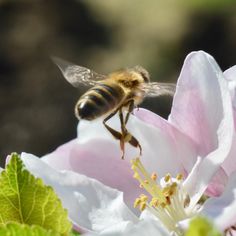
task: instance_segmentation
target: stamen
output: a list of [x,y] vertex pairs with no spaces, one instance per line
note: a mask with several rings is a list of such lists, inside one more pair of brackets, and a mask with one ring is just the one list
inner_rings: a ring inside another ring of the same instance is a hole
[[146,190],[151,196],[150,202],[147,195],[142,194],[136,199],[134,203],[134,207],[138,207],[142,212],[145,208],[148,210],[161,220],[166,227],[172,232],[173,230],[177,236],[181,234],[180,230],[176,226],[178,222],[184,219],[188,218],[191,213],[186,209],[190,202],[190,199],[188,195],[184,190],[182,183],[183,179],[183,175],[181,173],[176,176],[176,178],[172,178],[170,174],[166,174],[162,180],[161,185],[157,181],[157,174],[155,173],[149,174],[144,167],[141,162],[139,158],[137,158],[131,161],[132,165],[132,169],[134,173],[133,177],[139,181],[140,187]]
[[151,178],[152,180],[156,181],[157,179],[157,174],[156,173],[152,173]]
[[164,180],[166,183],[170,181],[171,179],[171,175],[170,174],[166,174],[166,177],[165,175]]
[[180,181],[183,180],[183,175],[181,173],[177,175],[176,178],[176,179]]
[[135,202],[134,203],[134,208],[135,208],[140,205],[141,201],[140,198],[136,198]]
[[140,195],[140,197],[141,201],[146,202],[148,199],[149,198],[145,195],[144,194]]
[[150,203],[151,206],[157,207],[159,203],[158,198],[152,198],[151,202]]
[[147,205],[145,202],[142,202],[140,205],[140,211],[144,211]]
[[[160,186],[159,187],[156,183],[149,175],[146,171],[139,158],[137,158],[131,161],[132,167],[131,167],[132,169],[135,173],[133,177],[138,180],[145,190],[151,194],[149,195],[155,196],[153,195],[158,196],[159,200],[161,203],[165,203],[166,201],[165,197],[162,192]],[[143,180],[144,179],[146,180]]]

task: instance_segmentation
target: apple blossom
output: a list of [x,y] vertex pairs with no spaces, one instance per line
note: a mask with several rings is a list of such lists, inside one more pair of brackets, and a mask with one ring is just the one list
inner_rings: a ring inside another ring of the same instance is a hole
[[[235,154],[236,154],[234,118],[234,91],[235,87],[234,78],[236,71],[234,67],[228,70],[223,74],[214,59],[206,53],[201,51],[191,53],[186,59],[179,78],[171,112],[168,121],[144,109],[135,110],[134,115],[129,118],[128,129],[139,141],[142,146],[143,152],[142,157],[135,159],[139,151],[127,145],[125,159],[121,161],[119,146],[105,130],[100,119],[93,122],[81,121],[78,127],[78,138],[60,147],[54,152],[43,157],[42,162],[27,154],[22,154],[22,158],[28,169],[54,187],[65,206],[69,211],[70,218],[76,226],[85,231],[96,232],[102,235],[128,235],[136,227],[136,235],[145,235],[142,229],[162,235],[168,235],[168,232],[182,233],[179,226],[183,220],[187,219],[199,214],[203,214],[213,219],[221,230],[230,230],[236,223],[234,214],[222,218],[221,212],[228,211],[229,207],[235,208],[235,195],[234,172],[236,168]],[[135,203],[143,212],[139,220],[138,211],[133,209],[133,203],[136,197],[143,193],[145,189],[149,192],[149,196],[141,195]],[[208,199],[203,205],[199,205],[199,200],[207,189],[208,195],[217,197]],[[112,127],[119,129],[119,119],[115,117],[109,122]],[[211,207],[221,203],[216,212]],[[132,168],[135,173],[134,178],[130,165],[132,159]],[[156,173],[159,180],[154,175],[150,176],[150,173]],[[136,179],[141,183],[143,188],[140,188]]]

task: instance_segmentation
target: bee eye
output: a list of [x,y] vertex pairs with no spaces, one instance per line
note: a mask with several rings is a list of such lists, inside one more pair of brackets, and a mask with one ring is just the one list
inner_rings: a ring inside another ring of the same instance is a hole
[[135,86],[139,84],[139,81],[137,80],[133,80],[132,82],[132,86]]

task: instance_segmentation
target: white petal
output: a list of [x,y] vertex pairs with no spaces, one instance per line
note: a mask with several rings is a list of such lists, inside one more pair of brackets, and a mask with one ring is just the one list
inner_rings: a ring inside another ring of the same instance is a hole
[[236,110],[236,66],[234,66],[230,68],[224,72],[225,77],[227,80],[229,89],[231,93],[232,101],[234,107]]
[[[104,236],[170,236],[170,233],[163,227],[159,221],[158,221],[153,217],[149,217],[145,215],[136,223],[131,222],[127,222],[124,228],[124,225],[115,225],[98,234],[88,233],[90,234],[85,234],[85,236],[97,236],[95,235]],[[122,229],[124,230],[119,230]]]
[[[235,156],[236,152],[236,135],[235,135],[236,133],[234,133],[234,135],[232,139],[232,146],[229,154],[227,158],[223,163],[222,166],[227,174],[228,176],[235,171],[236,171],[236,154]],[[236,117],[234,118],[235,120],[236,122]],[[234,129],[234,127],[231,128]]]
[[161,226],[158,221],[157,221],[153,219],[144,219],[146,220],[141,220],[139,223],[132,226],[131,224],[130,227],[127,231],[120,235],[129,236],[166,236],[170,236],[170,233]]
[[[191,137],[198,143],[200,152],[204,158],[198,165],[188,178],[190,188],[189,193],[191,198],[191,202],[194,206],[206,189],[208,184],[214,175],[219,169],[222,164],[229,156],[234,140],[234,125],[231,100],[227,84],[220,69],[214,59],[206,53],[200,52],[189,54],[184,64],[180,77],[177,91],[175,99],[177,100],[173,106],[172,115],[171,113],[170,121]],[[190,92],[184,90],[185,86]],[[182,106],[180,103],[182,100]]]
[[201,212],[201,214],[205,215],[213,220],[216,225],[222,230],[224,230],[236,224],[236,173],[235,171],[230,177],[224,193],[219,197],[213,198],[208,199],[203,206],[203,208]]
[[[228,83],[228,87],[230,91],[231,95],[232,102],[233,106],[234,120],[235,132],[236,130],[236,66],[233,66],[224,72],[224,75]],[[224,162],[224,167],[228,174],[232,173],[235,169],[236,171],[236,162],[234,158],[231,158],[231,160],[226,160],[225,164]],[[231,151],[235,157],[234,153],[236,153],[236,145],[233,146],[234,150]],[[235,142],[236,144],[236,141]]]
[[83,230],[88,230],[98,232],[105,230],[113,225],[122,224],[127,221],[137,222],[137,218],[131,212],[124,203],[122,193],[104,185],[98,181],[71,171],[58,171],[52,168],[38,158],[30,154],[22,153],[21,157],[27,169],[36,176],[42,178],[45,184],[52,186],[62,201],[64,207],[68,210],[70,219],[75,225]]
[[[224,72],[224,75],[228,83],[229,91],[230,89],[231,96],[233,107],[234,116],[235,132],[236,130],[236,66],[233,66]],[[232,168],[232,162],[231,164],[230,162],[231,166],[226,164],[228,166],[224,167],[227,169],[231,167],[230,172]],[[235,152],[233,153],[236,153],[236,148],[235,146]],[[235,171],[235,168],[234,169]]]
[[225,71],[224,70],[224,74],[227,80],[232,81],[236,81],[236,65],[231,67]]

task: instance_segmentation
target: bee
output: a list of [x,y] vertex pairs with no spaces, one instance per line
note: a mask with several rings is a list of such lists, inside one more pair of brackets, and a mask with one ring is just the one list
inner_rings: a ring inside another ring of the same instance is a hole
[[[169,83],[150,82],[150,77],[148,72],[141,66],[119,70],[106,75],[99,74],[85,67],[79,66],[55,57],[54,56],[53,60],[57,66],[58,66],[66,80],[75,87],[86,85],[92,87],[81,96],[75,106],[75,116],[80,120],[82,119],[92,121],[100,117],[104,117],[103,123],[105,127],[115,139],[119,140],[122,153],[122,159],[124,159],[125,151],[125,143],[127,143],[139,149],[141,157],[142,154],[142,148],[138,140],[127,130],[126,126],[128,122],[130,114],[133,110],[136,107],[143,101],[146,96],[150,97],[164,95],[173,95],[175,91],[175,84]],[[107,121],[112,118],[116,114],[118,114],[121,126],[121,130],[120,132],[114,129],[107,124]]]

